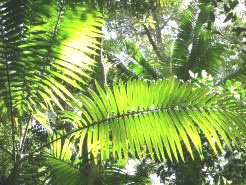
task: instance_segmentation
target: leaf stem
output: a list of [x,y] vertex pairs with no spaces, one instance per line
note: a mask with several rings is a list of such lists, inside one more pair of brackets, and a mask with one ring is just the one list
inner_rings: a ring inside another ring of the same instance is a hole
[[20,155],[22,153],[24,149],[22,148],[24,148],[24,144],[26,139],[26,137],[29,125],[31,119],[29,119],[27,124],[25,130],[21,143],[20,151]]
[[47,64],[47,60],[48,61],[51,54],[51,51],[53,47],[56,36],[56,35],[58,28],[59,23],[61,19],[62,14],[64,9],[64,5],[62,4],[59,9],[59,13],[57,18],[56,21],[54,29],[52,33],[51,39],[50,42],[50,46],[46,55],[44,59]]

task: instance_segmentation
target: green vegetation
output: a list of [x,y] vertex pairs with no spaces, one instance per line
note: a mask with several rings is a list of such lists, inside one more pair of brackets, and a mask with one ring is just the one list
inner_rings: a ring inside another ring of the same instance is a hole
[[[0,6],[0,185],[49,185],[152,184],[150,174],[157,174],[162,182],[166,184],[188,185],[223,184],[245,184],[245,160],[246,108],[246,11],[239,13],[237,8],[242,5],[239,1],[200,0],[189,2],[186,8],[183,1],[167,0],[124,0],[120,1],[90,0],[2,0]],[[130,176],[124,169],[129,159],[139,160],[141,164],[137,166],[135,174]],[[218,25],[219,21],[225,25]]]

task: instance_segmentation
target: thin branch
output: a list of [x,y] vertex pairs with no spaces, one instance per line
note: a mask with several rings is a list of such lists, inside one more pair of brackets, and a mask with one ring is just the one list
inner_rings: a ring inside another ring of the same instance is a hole
[[146,25],[142,24],[143,28],[144,26],[144,30],[145,30],[148,37],[149,41],[152,46],[154,51],[156,54],[158,58],[158,59],[162,61],[162,58],[157,46],[156,45],[153,39],[149,30]]
[[163,25],[159,28],[162,30],[167,24],[171,19],[173,17],[174,13],[175,13],[177,12],[173,10],[170,16],[164,21],[163,20]]

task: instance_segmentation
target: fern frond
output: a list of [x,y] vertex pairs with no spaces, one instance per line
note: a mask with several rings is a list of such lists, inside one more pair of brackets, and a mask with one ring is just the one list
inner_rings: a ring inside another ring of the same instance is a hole
[[[127,81],[126,88],[121,80],[118,85],[114,85],[112,90],[105,86],[103,89],[96,83],[98,94],[89,89],[90,97],[82,95],[78,97],[79,103],[76,107],[80,112],[82,118],[77,121],[77,126],[73,132],[75,137],[80,140],[80,152],[84,142],[87,142],[88,150],[96,156],[100,153],[102,159],[108,159],[112,151],[113,157],[121,159],[129,156],[141,158],[145,157],[146,153],[150,153],[152,159],[156,157],[161,160],[167,158],[179,160],[181,157],[184,161],[182,145],[184,144],[193,157],[193,147],[202,155],[202,146],[199,133],[203,132],[216,154],[218,149],[223,151],[223,147],[220,139],[224,140],[228,147],[231,149],[231,140],[237,147],[241,141],[241,136],[246,132],[245,118],[246,108],[238,105],[236,101],[227,95],[223,94],[219,95],[214,93],[207,87],[195,87],[188,83],[182,83],[174,78],[167,80],[148,81],[134,80]],[[73,117],[70,113],[69,119],[73,122]],[[84,137],[87,136],[87,141]]]

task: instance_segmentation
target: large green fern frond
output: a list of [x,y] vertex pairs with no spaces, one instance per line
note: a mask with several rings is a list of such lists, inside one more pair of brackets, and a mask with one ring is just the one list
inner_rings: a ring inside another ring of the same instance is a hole
[[64,113],[64,117],[71,121],[75,127],[73,131],[68,134],[73,134],[74,138],[80,140],[80,153],[84,142],[87,142],[88,151],[93,153],[94,156],[100,155],[102,159],[108,159],[111,155],[111,151],[114,158],[123,159],[129,156],[141,158],[145,157],[146,153],[149,153],[153,160],[156,156],[160,161],[168,157],[172,160],[184,159],[182,149],[183,144],[193,157],[193,147],[202,155],[202,146],[199,134],[204,133],[213,150],[217,153],[218,149],[223,150],[221,139],[231,148],[231,140],[237,147],[241,140],[241,136],[246,132],[245,118],[246,108],[239,104],[227,94],[216,94],[206,87],[196,87],[188,83],[182,83],[174,78],[166,80],[149,81],[131,80],[127,82],[126,86],[120,81],[118,85],[114,85],[112,90],[105,86],[104,89],[97,85],[97,93],[89,89],[90,97],[82,95],[78,97],[79,102],[74,105],[79,112],[77,113]]

